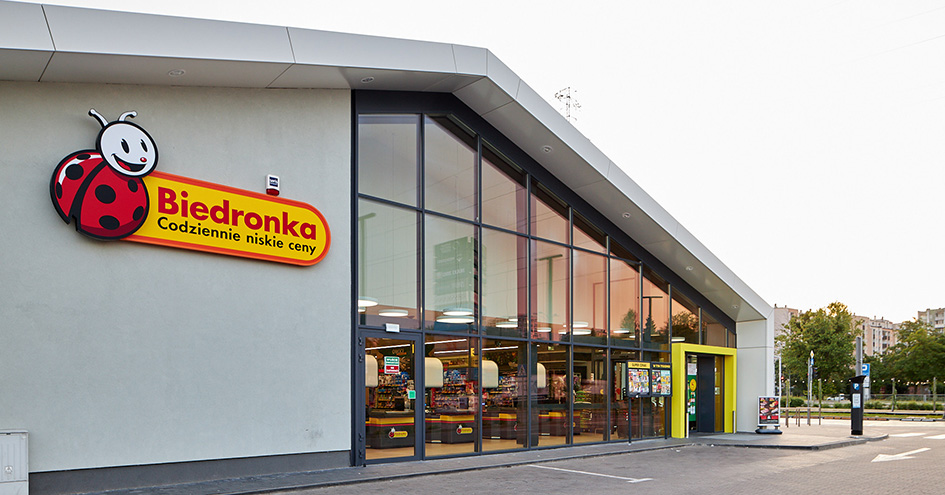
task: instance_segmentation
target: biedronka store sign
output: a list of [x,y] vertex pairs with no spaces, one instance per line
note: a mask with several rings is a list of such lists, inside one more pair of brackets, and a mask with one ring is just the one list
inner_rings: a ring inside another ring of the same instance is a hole
[[307,266],[315,264],[326,255],[330,245],[330,232],[326,221],[317,209],[308,204],[198,180],[154,171],[159,155],[154,141],[144,129],[126,120],[135,116],[135,112],[127,112],[111,124],[93,109],[89,113],[103,126],[96,140],[96,149],[73,152],[57,164],[50,182],[50,195],[57,212],[66,223],[74,221],[78,232],[97,239],[118,239]]

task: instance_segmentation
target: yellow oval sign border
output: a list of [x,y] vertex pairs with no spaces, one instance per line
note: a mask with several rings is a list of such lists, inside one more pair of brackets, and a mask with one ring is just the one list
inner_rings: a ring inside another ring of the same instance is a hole
[[[321,212],[313,206],[303,202],[276,197],[223,185],[186,177],[155,171],[143,179],[147,186],[150,177],[176,183],[210,189],[221,192],[303,209],[313,213],[317,218],[325,233],[325,245],[314,259],[302,259],[283,256],[278,256],[246,250],[225,248],[193,242],[185,242],[173,239],[169,239],[158,236],[135,233],[123,239],[130,241],[233,256],[304,266],[311,266],[322,260],[328,253],[331,242],[331,236],[328,224]],[[155,198],[158,190],[149,186],[148,193],[151,209],[145,222],[145,226],[152,222],[156,223],[157,209]]]

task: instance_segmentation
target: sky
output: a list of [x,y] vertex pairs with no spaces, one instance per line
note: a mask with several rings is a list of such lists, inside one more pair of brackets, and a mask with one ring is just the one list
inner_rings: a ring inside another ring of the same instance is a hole
[[265,2],[190,0],[56,0],[42,3],[269,24],[486,47],[555,107],[564,110],[554,95],[567,87],[581,106],[573,112],[575,126],[768,303],[805,310],[840,301],[856,314],[899,322],[915,318],[920,309],[945,307],[945,131],[945,0],[748,1],[724,0],[548,2],[355,1],[269,0]]

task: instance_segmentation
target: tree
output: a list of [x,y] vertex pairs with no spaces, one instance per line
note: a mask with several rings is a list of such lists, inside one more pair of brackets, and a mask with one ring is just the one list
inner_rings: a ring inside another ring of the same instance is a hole
[[786,332],[777,338],[784,367],[789,374],[806,379],[808,361],[813,350],[815,364],[824,383],[823,392],[829,395],[845,390],[847,379],[853,375],[855,338],[853,316],[845,305],[837,301],[816,311],[809,311],[791,318],[786,327]]
[[684,338],[685,342],[694,343],[699,343],[699,338],[698,317],[691,312],[685,311],[676,314],[672,316],[672,338],[680,337]]
[[936,330],[927,323],[916,319],[902,324],[899,330],[898,343],[888,351],[883,360],[891,375],[904,382],[931,382],[934,376],[941,378],[945,371],[945,333]]

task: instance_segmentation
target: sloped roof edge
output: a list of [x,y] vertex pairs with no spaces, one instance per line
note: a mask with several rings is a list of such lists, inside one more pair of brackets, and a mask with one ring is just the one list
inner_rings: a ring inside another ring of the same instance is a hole
[[[452,93],[613,222],[735,321],[748,321],[767,318],[773,309],[636,183],[487,48],[244,23],[23,3],[0,0],[0,80],[264,88],[371,89]],[[102,36],[113,28],[131,36]]]

